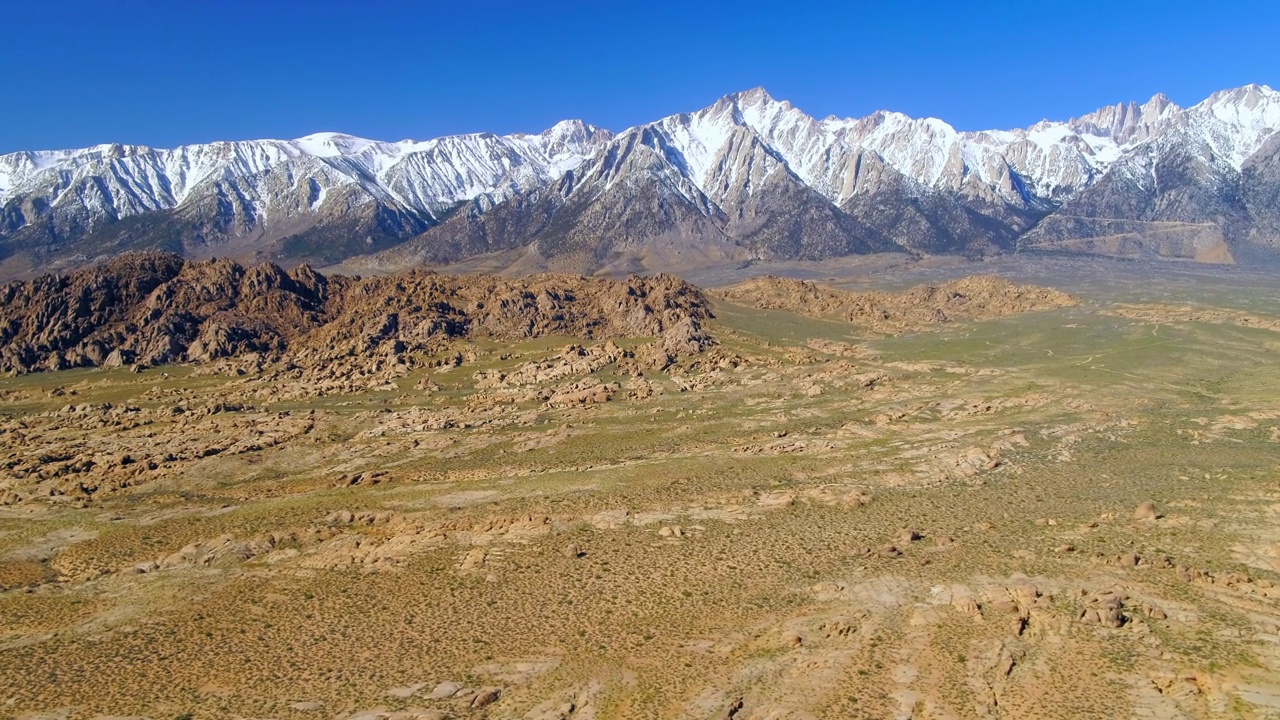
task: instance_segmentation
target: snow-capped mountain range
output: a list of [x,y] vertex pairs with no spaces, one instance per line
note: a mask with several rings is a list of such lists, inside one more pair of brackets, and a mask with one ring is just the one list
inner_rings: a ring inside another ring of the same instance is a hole
[[1275,249],[1275,207],[1265,186],[1251,207],[1246,179],[1269,176],[1280,142],[1280,93],[1264,85],[1222,91],[1185,110],[1160,94],[1145,103],[1113,105],[1067,121],[1043,121],[1025,129],[960,132],[941,120],[881,111],[862,118],[815,118],[758,88],[724,97],[709,107],[614,133],[571,119],[535,135],[466,134],[423,141],[379,142],[330,132],[295,139],[212,143],[165,150],[114,144],[75,150],[17,152],[0,156],[0,257],[9,275],[33,268],[70,266],[132,248],[165,247],[196,256],[213,254],[335,262],[366,254],[373,265],[445,262],[472,255],[521,249],[544,258],[571,257],[574,269],[597,270],[624,255],[661,255],[679,266],[682,250],[689,262],[767,258],[811,258],[878,250],[983,254],[1021,248],[1233,259],[1242,244],[1254,255]]
[[345,213],[362,205],[381,204],[405,211],[426,226],[461,201],[481,199],[494,204],[517,192],[548,183],[582,162],[609,134],[579,121],[565,121],[538,135],[499,136],[486,134],[447,137],[426,141],[378,142],[335,133],[320,133],[290,141],[270,140],[214,143],[159,150],[141,146],[103,145],[81,150],[22,152],[0,156],[0,198],[12,231],[43,220],[52,224],[51,239],[57,241],[100,228],[123,218],[198,205],[212,197],[232,202],[241,229],[259,238],[271,236],[274,225],[287,229],[339,199]]

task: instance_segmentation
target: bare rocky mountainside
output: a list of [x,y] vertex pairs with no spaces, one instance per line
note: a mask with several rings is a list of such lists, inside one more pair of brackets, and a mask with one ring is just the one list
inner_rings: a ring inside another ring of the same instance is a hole
[[1024,129],[960,132],[944,122],[881,111],[860,119],[814,118],[759,88],[725,97],[709,107],[613,133],[579,121],[565,121],[537,135],[480,134],[388,143],[326,132],[294,140],[223,142],[164,150],[115,144],[78,150],[21,152],[0,156],[0,277],[27,277],[50,269],[66,271],[131,250],[167,250],[188,258],[231,257],[243,262],[338,264],[364,273],[490,257],[487,267],[512,272],[543,270],[619,274],[690,269],[756,260],[815,260],[882,251],[980,256],[1009,252],[1079,253],[1224,263],[1268,263],[1280,257],[1280,139],[1280,92],[1252,85],[1214,94],[1193,107],[1181,108],[1165,97],[1108,107],[1064,122],[1046,120]]

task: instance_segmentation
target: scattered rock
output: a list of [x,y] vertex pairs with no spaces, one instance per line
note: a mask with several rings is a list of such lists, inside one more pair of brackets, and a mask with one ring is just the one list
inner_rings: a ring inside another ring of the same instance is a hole
[[895,536],[895,540],[898,544],[905,545],[920,540],[923,536],[916,530],[908,528],[904,528],[899,530]]
[[1135,568],[1144,562],[1142,558],[1135,553],[1130,552],[1118,555],[1111,560],[1110,564],[1120,567],[1127,568]]
[[471,708],[476,709],[483,708],[488,706],[499,700],[501,693],[501,689],[485,689],[478,692],[472,700],[470,704]]
[[758,503],[761,507],[770,508],[782,508],[791,507],[795,502],[795,498],[794,494],[786,492],[775,492],[763,495],[759,498]]
[[1161,517],[1158,513],[1154,502],[1150,501],[1144,501],[1134,510],[1134,520],[1156,520]]
[[464,555],[459,567],[460,571],[464,572],[478,569],[484,564],[488,553],[486,549],[482,548],[473,548]]
[[893,544],[887,544],[878,548],[877,552],[881,557],[890,558],[897,558],[902,556],[903,554],[899,547]]
[[446,699],[452,697],[463,689],[463,685],[459,683],[450,681],[445,681],[437,685],[431,692],[428,697],[431,699]]
[[1078,616],[1078,620],[1084,624],[1099,625],[1106,628],[1117,629],[1125,625],[1129,619],[1124,612],[1126,595],[1118,590],[1107,590],[1088,593],[1084,596],[1084,607]]
[[981,606],[975,598],[967,594],[959,594],[952,597],[951,606],[962,613],[981,619],[982,615],[981,610]]
[[408,698],[426,686],[426,683],[416,683],[405,686],[395,687],[387,690],[386,694],[393,697],[402,698]]

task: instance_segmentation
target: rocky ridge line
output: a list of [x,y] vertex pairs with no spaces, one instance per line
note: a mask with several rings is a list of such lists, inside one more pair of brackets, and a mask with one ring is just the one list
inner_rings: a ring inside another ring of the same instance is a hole
[[728,301],[764,309],[782,310],[812,317],[835,318],[888,333],[925,329],[932,325],[962,320],[981,320],[1076,305],[1077,299],[1067,294],[1050,288],[1014,283],[996,276],[971,276],[937,285],[923,284],[897,293],[878,291],[852,292],[813,282],[765,275],[714,292],[715,296]]
[[711,316],[701,291],[674,276],[633,277],[620,281],[551,275],[512,279],[483,276],[448,276],[422,271],[380,277],[323,276],[304,265],[288,272],[269,262],[247,268],[231,260],[188,261],[167,252],[127,254],[97,267],[0,286],[0,372],[15,374],[80,367],[148,366],[241,357],[319,366],[358,358],[362,364],[381,357],[404,365],[407,353],[441,351],[453,340],[480,337],[514,339],[559,335],[590,339],[660,337],[659,347],[674,354],[699,351],[712,341],[700,324]]

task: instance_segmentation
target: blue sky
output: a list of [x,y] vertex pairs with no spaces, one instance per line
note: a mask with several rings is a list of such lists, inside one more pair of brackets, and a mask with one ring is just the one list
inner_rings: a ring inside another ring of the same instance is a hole
[[474,131],[536,132],[563,118],[576,117],[614,129],[705,106],[724,94],[758,85],[814,115],[860,116],[881,108],[942,118],[963,130],[1027,125],[1043,118],[1065,119],[1107,104],[1165,93],[1181,104],[1193,104],[1215,90],[1255,82],[1280,86],[1280,10],[1276,2],[892,2],[554,2],[365,2],[257,0],[72,1],[0,2],[5,29],[0,56],[6,86],[0,119],[0,151],[76,147],[114,141],[163,147],[218,139],[289,138],[329,129],[388,141]]

